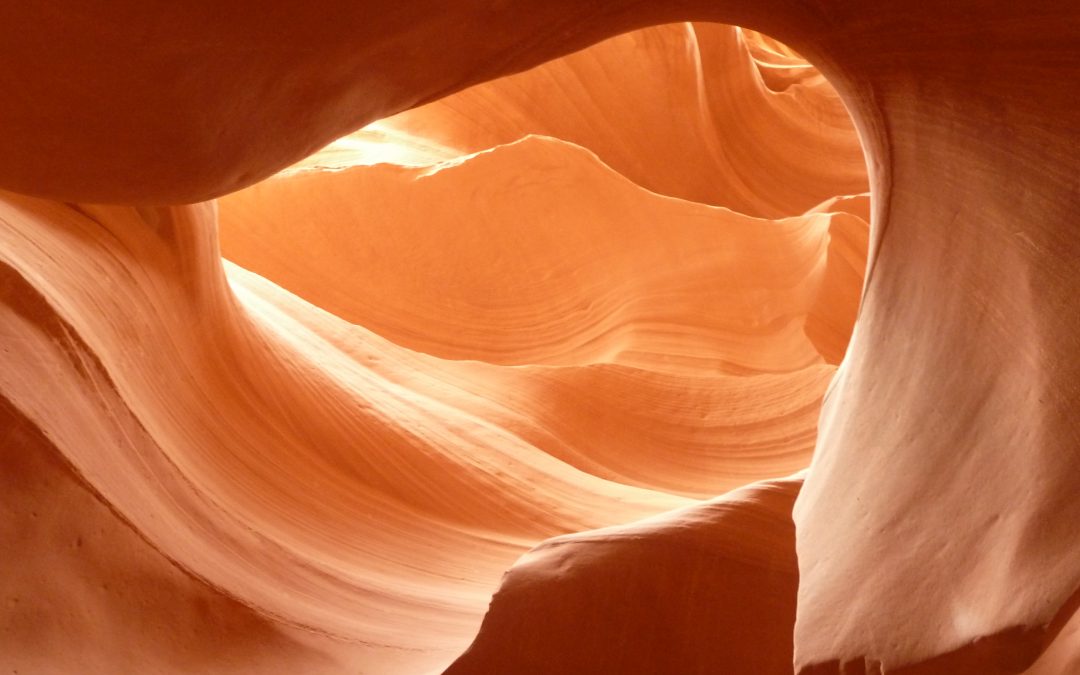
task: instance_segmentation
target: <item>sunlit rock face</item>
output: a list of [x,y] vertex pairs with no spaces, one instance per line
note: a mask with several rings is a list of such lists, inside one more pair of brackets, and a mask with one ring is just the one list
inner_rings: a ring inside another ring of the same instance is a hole
[[[13,2],[0,10],[7,101],[0,107],[0,257],[0,411],[4,561],[0,595],[0,666],[22,673],[1007,673],[1070,674],[1080,668],[1075,612],[1080,575],[1077,282],[1080,118],[1066,83],[1080,75],[1080,19],[1069,3],[911,5],[746,3],[556,3],[390,7],[326,1],[304,9],[194,3],[169,10],[119,2],[107,16]],[[741,23],[766,33],[684,19]]]

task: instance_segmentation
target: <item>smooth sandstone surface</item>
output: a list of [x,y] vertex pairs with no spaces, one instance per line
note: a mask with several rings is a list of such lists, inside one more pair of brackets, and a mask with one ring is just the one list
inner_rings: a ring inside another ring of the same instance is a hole
[[532,673],[648,673],[787,672],[792,668],[791,640],[798,576],[790,511],[802,479],[797,477],[758,483],[693,506],[630,525],[564,536],[546,541],[521,558],[505,577],[473,646],[446,671],[448,675],[501,672]]
[[[470,153],[513,142],[528,134],[549,136],[587,147],[620,174],[651,191],[707,204],[721,205],[748,215],[776,218],[802,213],[825,199],[867,191],[865,163],[857,137],[851,134],[851,120],[831,85],[801,57],[778,54],[756,44],[762,38],[725,24],[687,23],[654,27],[618,36],[591,48],[519,74],[481,84],[454,95],[377,122],[375,131],[422,138],[438,147]],[[340,153],[360,133],[337,141],[328,149],[304,160],[303,164],[334,166],[334,149]],[[773,82],[778,72],[789,73],[782,85]]]
[[[801,326],[809,320],[822,327],[820,341],[847,345],[866,250],[855,251],[850,265],[835,248],[844,244],[836,231],[866,232],[865,221],[846,213],[814,214],[775,221],[753,219],[728,210],[655,195],[615,173],[582,148],[551,138],[530,136],[455,163],[416,168],[381,165],[327,172],[302,172],[270,180],[221,201],[222,247],[227,258],[275,281],[346,320],[363,325],[404,346],[443,358],[480,360],[508,365],[531,364],[568,365],[602,362],[663,367],[676,372],[783,372],[821,362],[821,354]],[[856,297],[819,299],[824,283],[847,269]],[[850,320],[839,320],[830,335],[829,312],[844,312]],[[304,213],[316,198],[320,206],[315,214]]]
[[[1,8],[0,189],[0,380],[3,408],[5,586],[0,624],[0,665],[21,672],[442,672],[526,672],[1071,673],[1078,667],[1080,310],[1077,306],[1080,117],[1068,85],[1080,75],[1080,15],[1072,2],[799,2],[415,3],[402,7],[323,0],[298,9],[251,3],[189,3],[169,9],[117,1],[106,11],[15,2]],[[624,31],[680,20],[735,22],[755,30],[690,23]],[[257,183],[346,134],[351,135],[263,183]]]

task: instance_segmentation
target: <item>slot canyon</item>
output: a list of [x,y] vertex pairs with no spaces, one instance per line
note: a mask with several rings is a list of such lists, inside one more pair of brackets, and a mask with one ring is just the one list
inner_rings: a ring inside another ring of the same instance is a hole
[[779,0],[354,2],[260,3],[242,0],[66,2],[0,3],[0,661],[0,674],[611,675],[1080,675],[1080,105],[1080,6],[1073,0]]

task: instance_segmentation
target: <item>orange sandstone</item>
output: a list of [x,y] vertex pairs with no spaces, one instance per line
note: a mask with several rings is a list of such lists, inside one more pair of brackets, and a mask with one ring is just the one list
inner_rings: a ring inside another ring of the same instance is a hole
[[0,9],[0,138],[0,376],[5,568],[0,614],[0,665],[21,672],[441,672],[1021,673],[1067,675],[1078,668],[1080,312],[1077,302],[1080,114],[1068,85],[1080,76],[1080,14],[1072,2],[733,2],[359,3],[323,0],[303,6],[202,1],[166,8],[119,0],[94,13],[75,7],[12,2]]

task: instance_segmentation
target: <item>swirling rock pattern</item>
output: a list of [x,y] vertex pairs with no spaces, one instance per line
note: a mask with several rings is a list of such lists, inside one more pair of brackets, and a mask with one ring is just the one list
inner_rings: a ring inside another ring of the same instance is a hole
[[[1077,667],[1078,508],[1077,238],[1070,224],[1080,204],[1079,114],[1067,85],[1080,74],[1080,15],[1071,3],[790,2],[415,3],[402,7],[320,0],[304,8],[204,1],[165,8],[118,0],[105,12],[20,2],[0,7],[5,103],[0,106],[0,270],[0,391],[3,397],[5,548],[0,664],[18,672],[532,672],[1069,673]],[[756,30],[701,24],[655,25],[687,19],[741,24]]]

